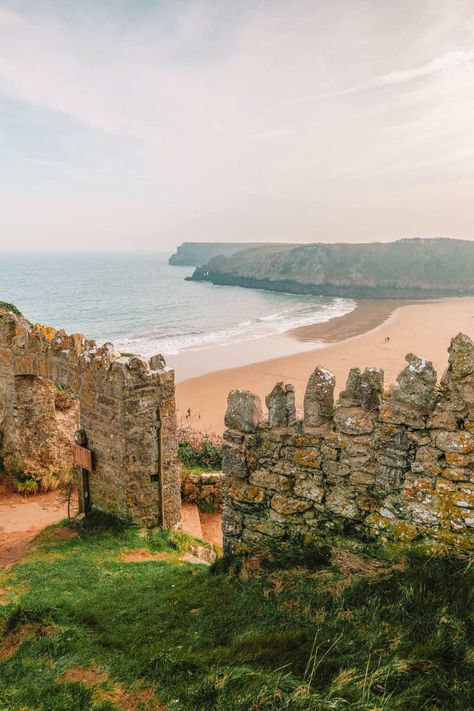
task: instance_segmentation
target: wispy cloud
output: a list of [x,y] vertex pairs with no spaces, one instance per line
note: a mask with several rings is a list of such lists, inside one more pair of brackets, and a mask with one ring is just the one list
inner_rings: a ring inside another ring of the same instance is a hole
[[450,51],[426,63],[413,68],[397,71],[393,71],[347,88],[342,90],[298,97],[291,100],[294,103],[325,99],[331,99],[380,88],[399,85],[419,79],[438,74],[467,63],[474,61],[474,47],[473,49]]

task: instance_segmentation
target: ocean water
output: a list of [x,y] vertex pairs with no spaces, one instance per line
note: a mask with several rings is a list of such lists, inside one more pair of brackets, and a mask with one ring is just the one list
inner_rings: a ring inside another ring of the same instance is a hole
[[275,293],[199,282],[186,282],[184,278],[192,273],[193,268],[167,265],[167,255],[147,254],[65,254],[0,255],[0,300],[14,303],[29,320],[55,326],[70,332],[80,332],[100,342],[111,341],[119,351],[139,353],[146,356],[161,352],[165,355],[180,354],[219,345],[240,344],[263,337],[282,333],[294,327],[325,321],[351,311],[356,304],[351,300]]

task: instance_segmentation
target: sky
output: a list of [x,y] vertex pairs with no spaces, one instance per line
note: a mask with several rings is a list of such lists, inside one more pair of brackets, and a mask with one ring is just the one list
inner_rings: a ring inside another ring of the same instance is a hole
[[0,251],[93,250],[169,251],[181,241],[223,241],[356,242],[426,236],[474,239],[474,1],[468,0],[137,0],[0,0]]

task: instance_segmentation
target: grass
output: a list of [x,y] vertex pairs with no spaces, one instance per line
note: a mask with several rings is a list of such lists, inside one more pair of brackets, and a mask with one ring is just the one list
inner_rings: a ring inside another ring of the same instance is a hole
[[182,426],[178,428],[178,458],[185,469],[195,472],[212,471],[219,471],[222,466],[222,438],[212,433],[205,433],[195,430],[191,427]]
[[[284,569],[262,567],[257,559],[249,561],[239,572],[228,572],[222,559],[213,569],[180,562],[179,555],[191,541],[183,535],[166,532],[145,532],[100,519],[81,530],[79,538],[58,538],[66,529],[49,529],[39,538],[25,562],[0,579],[4,604],[0,609],[0,711],[93,711],[173,709],[180,711],[343,710],[433,710],[467,711],[474,708],[474,570],[465,559],[408,553],[403,565],[385,559],[373,560],[341,549],[313,558],[310,565]],[[152,558],[139,563],[125,562],[124,553],[144,549]]]

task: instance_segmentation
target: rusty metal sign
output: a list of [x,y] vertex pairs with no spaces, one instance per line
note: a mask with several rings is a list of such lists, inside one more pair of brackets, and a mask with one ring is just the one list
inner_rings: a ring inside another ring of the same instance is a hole
[[78,466],[90,472],[94,471],[93,470],[92,461],[92,454],[91,450],[76,444],[73,444],[73,461],[74,465]]

